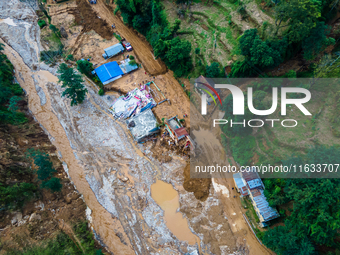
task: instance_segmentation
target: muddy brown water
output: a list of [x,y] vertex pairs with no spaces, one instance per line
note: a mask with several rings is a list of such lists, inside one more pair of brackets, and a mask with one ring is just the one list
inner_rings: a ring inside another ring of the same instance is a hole
[[162,181],[158,180],[151,186],[151,195],[158,205],[163,209],[165,222],[167,226],[170,230],[179,240],[186,241],[191,245],[198,243],[199,245],[199,238],[190,231],[188,224],[187,219],[183,217],[182,213],[176,211],[180,207],[179,202],[179,197],[178,192],[174,189],[172,185]]

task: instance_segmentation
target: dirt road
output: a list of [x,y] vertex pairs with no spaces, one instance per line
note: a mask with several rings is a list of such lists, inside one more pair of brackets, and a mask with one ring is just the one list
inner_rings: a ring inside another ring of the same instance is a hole
[[[110,25],[115,24],[116,29],[115,30],[119,33],[121,37],[125,38],[129,42],[130,42],[134,50],[137,57],[142,64],[145,69],[149,74],[154,75],[164,74],[167,70],[166,65],[159,59],[155,59],[153,54],[153,50],[150,44],[142,36],[138,36],[136,32],[131,28],[124,25],[120,18],[114,15],[112,10],[104,3],[104,0],[98,0],[96,4],[91,5],[93,9],[97,12],[99,16],[103,19]],[[85,2],[86,0],[80,0]]]
[[[240,202],[239,195],[236,191],[231,188],[235,186],[233,179],[229,178],[214,179],[215,182],[223,185],[228,188],[229,192],[229,196],[220,195],[220,199],[224,207],[224,211],[227,215],[230,226],[235,236],[239,242],[246,244],[249,251],[249,255],[274,255],[275,253],[266,248],[264,245],[260,244],[253,233],[243,217],[244,211]],[[233,197],[235,194],[236,198]]]

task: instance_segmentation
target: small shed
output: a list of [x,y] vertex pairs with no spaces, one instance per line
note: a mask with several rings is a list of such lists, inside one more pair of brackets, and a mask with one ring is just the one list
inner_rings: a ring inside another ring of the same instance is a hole
[[246,196],[249,195],[248,189],[242,177],[241,178],[241,173],[236,173],[232,175],[234,176],[233,177],[236,189],[239,193],[241,193],[242,196]]
[[116,44],[105,49],[104,50],[105,54],[104,52],[103,56],[105,59],[110,58],[120,53],[124,52],[124,48],[121,43],[117,43],[119,44]]
[[105,85],[117,79],[121,78],[124,73],[123,72],[116,61],[114,61],[102,65],[94,70],[101,82]]
[[141,142],[149,136],[158,133],[160,128],[157,125],[157,121],[151,109],[147,109],[136,116],[131,118],[126,121],[126,123],[133,137],[137,142]]

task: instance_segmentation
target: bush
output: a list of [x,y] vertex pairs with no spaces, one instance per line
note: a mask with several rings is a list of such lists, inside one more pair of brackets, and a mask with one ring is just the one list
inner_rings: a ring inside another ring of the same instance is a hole
[[69,54],[66,58],[66,60],[74,61],[74,56],[71,54]]
[[98,92],[99,95],[102,96],[105,94],[104,90],[101,88]]
[[40,28],[42,28],[46,26],[46,24],[45,20],[38,20],[38,24]]
[[40,60],[46,63],[47,64],[55,64],[57,60],[61,57],[62,57],[63,51],[63,44],[62,46],[61,44],[57,50],[53,50],[41,51],[40,56]]
[[254,137],[250,135],[245,137],[237,136],[230,139],[230,145],[233,157],[234,157],[235,161],[241,165],[248,165],[251,163],[250,161],[253,156],[254,152],[254,150],[256,147],[256,141]]
[[129,58],[130,60],[134,60],[136,58],[132,55],[130,55]]
[[137,64],[135,60],[130,60],[129,62],[129,66],[130,64],[132,66],[137,65]]

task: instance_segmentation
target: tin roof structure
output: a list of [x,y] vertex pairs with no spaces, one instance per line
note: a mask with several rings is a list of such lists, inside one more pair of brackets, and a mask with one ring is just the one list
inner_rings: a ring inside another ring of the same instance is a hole
[[182,128],[179,128],[174,131],[176,134],[179,140],[180,139],[184,137],[189,135],[188,134],[185,128],[184,127],[180,127]]
[[261,179],[260,178],[257,172],[255,167],[251,167],[253,168],[247,168],[246,171],[242,172],[242,177],[245,181],[250,190],[252,189],[259,188],[263,188],[264,190],[264,186]]
[[176,139],[180,140],[185,137],[189,135],[186,130],[182,125],[178,119],[177,116],[174,116],[166,121],[166,125],[165,123],[167,129],[170,133],[170,134],[173,139],[177,138]]
[[119,66],[123,72],[125,74],[129,73],[137,69],[138,69],[138,65],[136,64],[132,65],[128,62],[130,62],[130,59],[126,59],[126,60],[121,61],[121,64]]
[[145,138],[153,134],[155,134],[159,132],[159,127],[157,127],[157,121],[151,109],[147,109],[138,115],[127,120],[126,123],[132,135],[137,142],[142,142],[144,138]]
[[243,179],[242,178],[240,173],[236,173],[232,175],[234,176],[233,177],[235,181],[235,183],[238,189],[243,196],[245,196],[249,195],[248,189]]
[[263,189],[255,189],[251,190],[251,195],[255,208],[255,209],[257,212],[261,222],[266,222],[273,219],[280,217],[280,215],[277,211],[277,210],[269,206],[269,205],[263,192],[264,192]]
[[123,72],[116,61],[111,62],[107,63],[106,63],[95,69],[95,72],[102,83],[105,85],[119,78],[124,74]]
[[122,43],[117,43],[119,44],[116,44],[105,49],[104,50],[107,56],[110,57],[117,55],[119,53],[124,51],[124,47],[120,44]]

